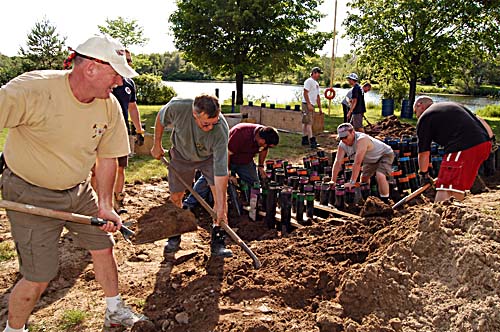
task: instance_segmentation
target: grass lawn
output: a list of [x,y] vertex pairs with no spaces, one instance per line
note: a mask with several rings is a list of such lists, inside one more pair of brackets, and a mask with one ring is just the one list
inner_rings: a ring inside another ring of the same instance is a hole
[[[163,177],[167,175],[166,168],[160,161],[156,160],[149,156],[135,156],[129,160],[129,166],[126,171],[126,183],[133,183],[136,181],[146,181],[154,177]],[[300,157],[304,155],[304,149],[300,147],[301,137],[300,133],[294,134],[280,133],[280,144],[275,148],[270,150],[268,158],[275,159],[292,159]],[[328,116],[328,107],[324,107],[325,117],[325,131],[331,132],[335,132],[336,128],[343,121],[342,108],[338,105],[333,105]],[[161,107],[160,105],[157,106],[139,106],[142,121],[145,125],[146,132],[153,133],[156,116]],[[383,119],[381,112],[381,108],[368,104],[366,116],[371,124]],[[484,117],[492,128],[496,136],[500,138],[500,118],[492,118]],[[163,137],[163,145],[165,149],[170,148],[170,133],[168,130]],[[7,130],[3,130],[0,136],[0,150],[4,146]],[[231,111],[231,105],[223,105],[223,113]],[[416,124],[416,119],[402,119],[402,121]],[[394,113],[399,116],[399,110]]]

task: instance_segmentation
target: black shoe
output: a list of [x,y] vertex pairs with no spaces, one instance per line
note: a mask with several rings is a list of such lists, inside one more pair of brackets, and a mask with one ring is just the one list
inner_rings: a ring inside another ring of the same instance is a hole
[[309,141],[308,136],[303,136],[302,139],[302,145],[305,146],[309,145],[310,144]]
[[178,251],[180,249],[181,237],[180,235],[172,237],[171,237],[168,239],[164,248],[164,254],[174,253]]
[[220,226],[214,226],[212,230],[211,239],[211,255],[221,257],[232,257],[233,255],[232,251],[230,249],[226,249],[225,246],[225,233],[223,229],[222,230]]
[[310,140],[310,147],[314,149],[319,147],[320,146],[317,142],[315,137],[311,137]]

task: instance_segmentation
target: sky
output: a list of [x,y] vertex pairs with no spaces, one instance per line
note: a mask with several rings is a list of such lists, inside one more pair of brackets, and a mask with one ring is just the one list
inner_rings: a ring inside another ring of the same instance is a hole
[[[86,0],[81,2],[73,1],[47,0],[18,0],[9,2],[8,7],[0,12],[0,53],[9,56],[17,55],[20,47],[24,47],[28,35],[36,22],[48,19],[60,35],[67,38],[67,45],[73,48],[92,36],[99,33],[97,25],[105,25],[105,19],[115,19],[120,16],[130,20],[134,19],[144,30],[144,36],[150,39],[144,47],[131,47],[132,53],[161,53],[175,50],[173,38],[169,28],[168,16],[176,9],[175,0],[162,0],[158,1],[146,0],[139,1],[125,0],[119,1],[120,6],[115,6],[118,1]],[[337,28],[339,38],[336,50],[336,55],[343,55],[350,51],[349,41],[341,37],[344,31],[341,25],[346,16],[346,6],[347,0],[337,0]],[[333,31],[334,21],[334,8],[335,0],[325,0],[319,10],[327,15],[318,25],[318,31]],[[332,41],[330,41],[319,54],[331,56],[332,52]]]

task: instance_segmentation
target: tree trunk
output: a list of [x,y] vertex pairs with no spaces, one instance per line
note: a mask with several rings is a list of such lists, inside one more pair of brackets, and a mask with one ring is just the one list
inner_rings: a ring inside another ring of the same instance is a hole
[[416,92],[417,80],[416,75],[413,75],[412,73],[411,78],[409,84],[410,85],[409,90],[409,102],[412,108],[413,108],[413,105],[416,98]]
[[236,75],[236,105],[242,105],[243,103],[243,73],[241,72],[237,72]]

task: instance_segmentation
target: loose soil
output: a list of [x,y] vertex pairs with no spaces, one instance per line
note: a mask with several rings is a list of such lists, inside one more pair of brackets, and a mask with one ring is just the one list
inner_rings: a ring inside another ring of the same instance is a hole
[[[256,332],[285,331],[500,331],[500,212],[499,177],[483,178],[489,188],[460,202],[432,203],[428,196],[417,199],[394,212],[378,199],[368,199],[362,209],[364,217],[356,220],[334,216],[297,229],[285,236],[266,227],[263,221],[252,222],[246,216],[230,218],[230,225],[261,260],[262,268],[254,270],[251,260],[237,244],[227,239],[228,248],[234,251],[234,257],[223,260],[209,256],[210,218],[200,207],[195,210],[199,231],[183,234],[180,252],[163,258],[163,241],[130,246],[117,235],[116,255],[118,263],[121,294],[134,309],[147,315],[152,323],[136,325],[131,331],[173,331],[177,332],[234,331]],[[60,241],[60,271],[43,295],[30,319],[30,331],[102,331],[104,308],[103,293],[95,279],[90,256],[85,250],[76,247],[70,235],[64,234]],[[151,215],[158,217],[167,204],[168,186],[164,180],[158,179],[152,182],[127,185],[125,203],[128,213],[122,216],[136,231],[138,222]],[[6,320],[8,296],[19,277],[16,258],[0,262],[0,323],[3,328]],[[85,314],[83,321],[72,327],[63,327],[64,317],[68,310],[79,310]],[[12,243],[7,217],[3,213],[0,217],[0,241]]]

